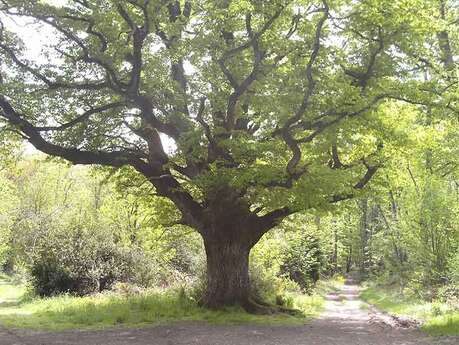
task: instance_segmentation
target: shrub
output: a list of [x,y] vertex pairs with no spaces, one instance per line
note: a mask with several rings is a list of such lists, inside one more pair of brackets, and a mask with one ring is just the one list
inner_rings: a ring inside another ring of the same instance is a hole
[[121,253],[121,260],[123,265],[123,272],[118,280],[122,280],[131,284],[144,288],[151,287],[157,284],[163,274],[160,268],[160,264],[157,262],[157,258],[146,254],[141,248],[131,247],[129,248],[118,249]]
[[101,231],[96,231],[80,228],[70,230],[67,234],[61,232],[51,233],[40,241],[39,248],[33,256],[30,270],[32,287],[39,296],[49,296],[64,293],[69,293],[77,295],[84,295],[109,289],[115,281],[128,281],[148,283],[154,277],[148,276],[149,266],[147,258],[138,251],[128,249],[116,244],[110,235]]
[[437,294],[437,298],[442,302],[448,303],[449,304],[454,307],[454,308],[459,309],[459,285],[458,283],[454,284],[452,283],[446,285],[439,288]]
[[459,285],[459,250],[458,250],[455,255],[452,256],[449,261],[448,266],[449,274],[451,281]]
[[299,285],[304,292],[311,292],[312,288],[319,278],[319,275],[322,255],[318,239],[311,235],[304,235],[289,241],[289,245],[284,249],[283,258],[283,262],[280,268],[280,274],[285,276]]
[[259,266],[251,266],[250,276],[251,282],[251,293],[255,296],[262,300],[280,305],[287,306],[288,294],[290,292],[300,292],[300,287],[298,284],[287,277],[275,275],[273,271],[263,269]]

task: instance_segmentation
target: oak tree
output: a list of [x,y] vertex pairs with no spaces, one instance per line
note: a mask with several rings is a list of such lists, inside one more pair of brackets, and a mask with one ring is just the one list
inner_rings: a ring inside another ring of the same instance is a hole
[[[17,133],[39,150],[77,164],[96,164],[115,168],[128,167],[154,186],[157,194],[172,201],[181,213],[180,222],[195,229],[203,237],[207,258],[207,291],[202,304],[214,308],[237,303],[254,312],[264,308],[251,296],[248,269],[249,252],[264,234],[295,212],[322,207],[352,197],[366,186],[386,159],[385,149],[397,135],[393,122],[388,121],[395,102],[435,102],[430,86],[418,76],[428,65],[448,58],[438,49],[437,32],[443,32],[431,25],[433,19],[441,21],[438,2],[413,0],[376,0],[358,1],[336,0],[69,0],[59,7],[50,1],[2,0],[0,4],[1,19],[0,48],[1,59],[0,114],[2,129]],[[52,38],[32,58],[26,41],[15,29],[15,23],[24,23],[40,32],[52,32]],[[446,47],[444,34],[439,44]]]

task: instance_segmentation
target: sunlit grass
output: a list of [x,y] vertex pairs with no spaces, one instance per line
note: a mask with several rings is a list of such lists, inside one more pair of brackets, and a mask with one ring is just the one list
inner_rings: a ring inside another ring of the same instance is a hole
[[[10,306],[0,307],[0,323],[6,327],[49,330],[84,329],[104,328],[117,326],[136,327],[148,325],[169,323],[177,321],[204,321],[217,324],[234,324],[249,323],[275,325],[292,325],[304,324],[309,319],[319,314],[323,307],[324,301],[322,297],[318,295],[309,296],[305,295],[293,295],[293,306],[301,311],[302,315],[293,316],[288,314],[258,315],[249,314],[240,308],[230,308],[218,311],[207,310],[199,307],[196,302],[182,293],[170,290],[162,291],[157,290],[144,292],[134,295],[124,295],[107,293],[84,297],[77,297],[66,295],[56,297],[26,301]],[[0,293],[0,298],[5,295],[19,297],[25,292],[25,288],[4,283],[3,287],[7,294]]]
[[323,280],[319,280],[317,283],[316,288],[316,292],[321,295],[324,296],[329,293],[334,292],[339,292],[344,284],[346,280],[345,276],[337,275],[336,276],[330,279]]
[[429,320],[423,325],[422,329],[428,333],[432,335],[459,335],[459,311],[435,317]]
[[405,297],[396,292],[389,289],[380,289],[373,287],[367,287],[361,294],[361,298],[367,302],[391,314],[401,316],[406,316],[417,319],[422,322],[421,329],[431,335],[455,335],[459,334],[459,310],[455,309],[447,304],[438,302],[428,302],[418,299]]
[[5,307],[14,305],[19,303],[20,300],[24,295],[26,291],[25,286],[12,282],[10,278],[2,275],[0,275],[0,308],[5,308]]
[[299,295],[294,296],[294,308],[302,311],[304,315],[310,317],[314,317],[318,315],[323,309],[324,305],[324,300],[323,296],[317,294],[309,296],[310,295],[303,295],[297,294]]

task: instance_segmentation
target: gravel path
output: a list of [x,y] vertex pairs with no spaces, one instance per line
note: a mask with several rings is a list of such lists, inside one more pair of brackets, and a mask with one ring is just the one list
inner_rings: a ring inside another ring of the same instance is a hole
[[426,336],[416,329],[406,329],[397,327],[389,317],[370,309],[361,309],[362,302],[358,298],[358,289],[356,285],[349,284],[344,286],[340,293],[329,295],[325,311],[321,317],[303,326],[257,326],[251,325],[229,326],[219,326],[202,323],[181,323],[168,326],[160,326],[138,329],[118,329],[98,331],[72,331],[56,333],[21,331],[12,331],[0,328],[0,345],[53,345],[57,344],[74,345],[195,345],[326,345],[459,345],[459,338],[451,338],[433,339]]

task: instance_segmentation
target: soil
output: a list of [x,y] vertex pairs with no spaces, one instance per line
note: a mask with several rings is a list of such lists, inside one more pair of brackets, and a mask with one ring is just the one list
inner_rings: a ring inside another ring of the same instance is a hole
[[358,286],[348,282],[339,293],[333,293],[328,296],[325,311],[320,317],[302,326],[267,326],[251,325],[221,326],[204,323],[190,322],[136,329],[115,329],[95,331],[70,331],[55,333],[5,329],[0,327],[0,345],[52,345],[56,344],[75,345],[215,345],[353,345],[459,345],[459,337],[430,338],[418,330],[416,323],[408,320],[400,320],[379,312],[371,307],[362,308],[362,303],[358,298]]

